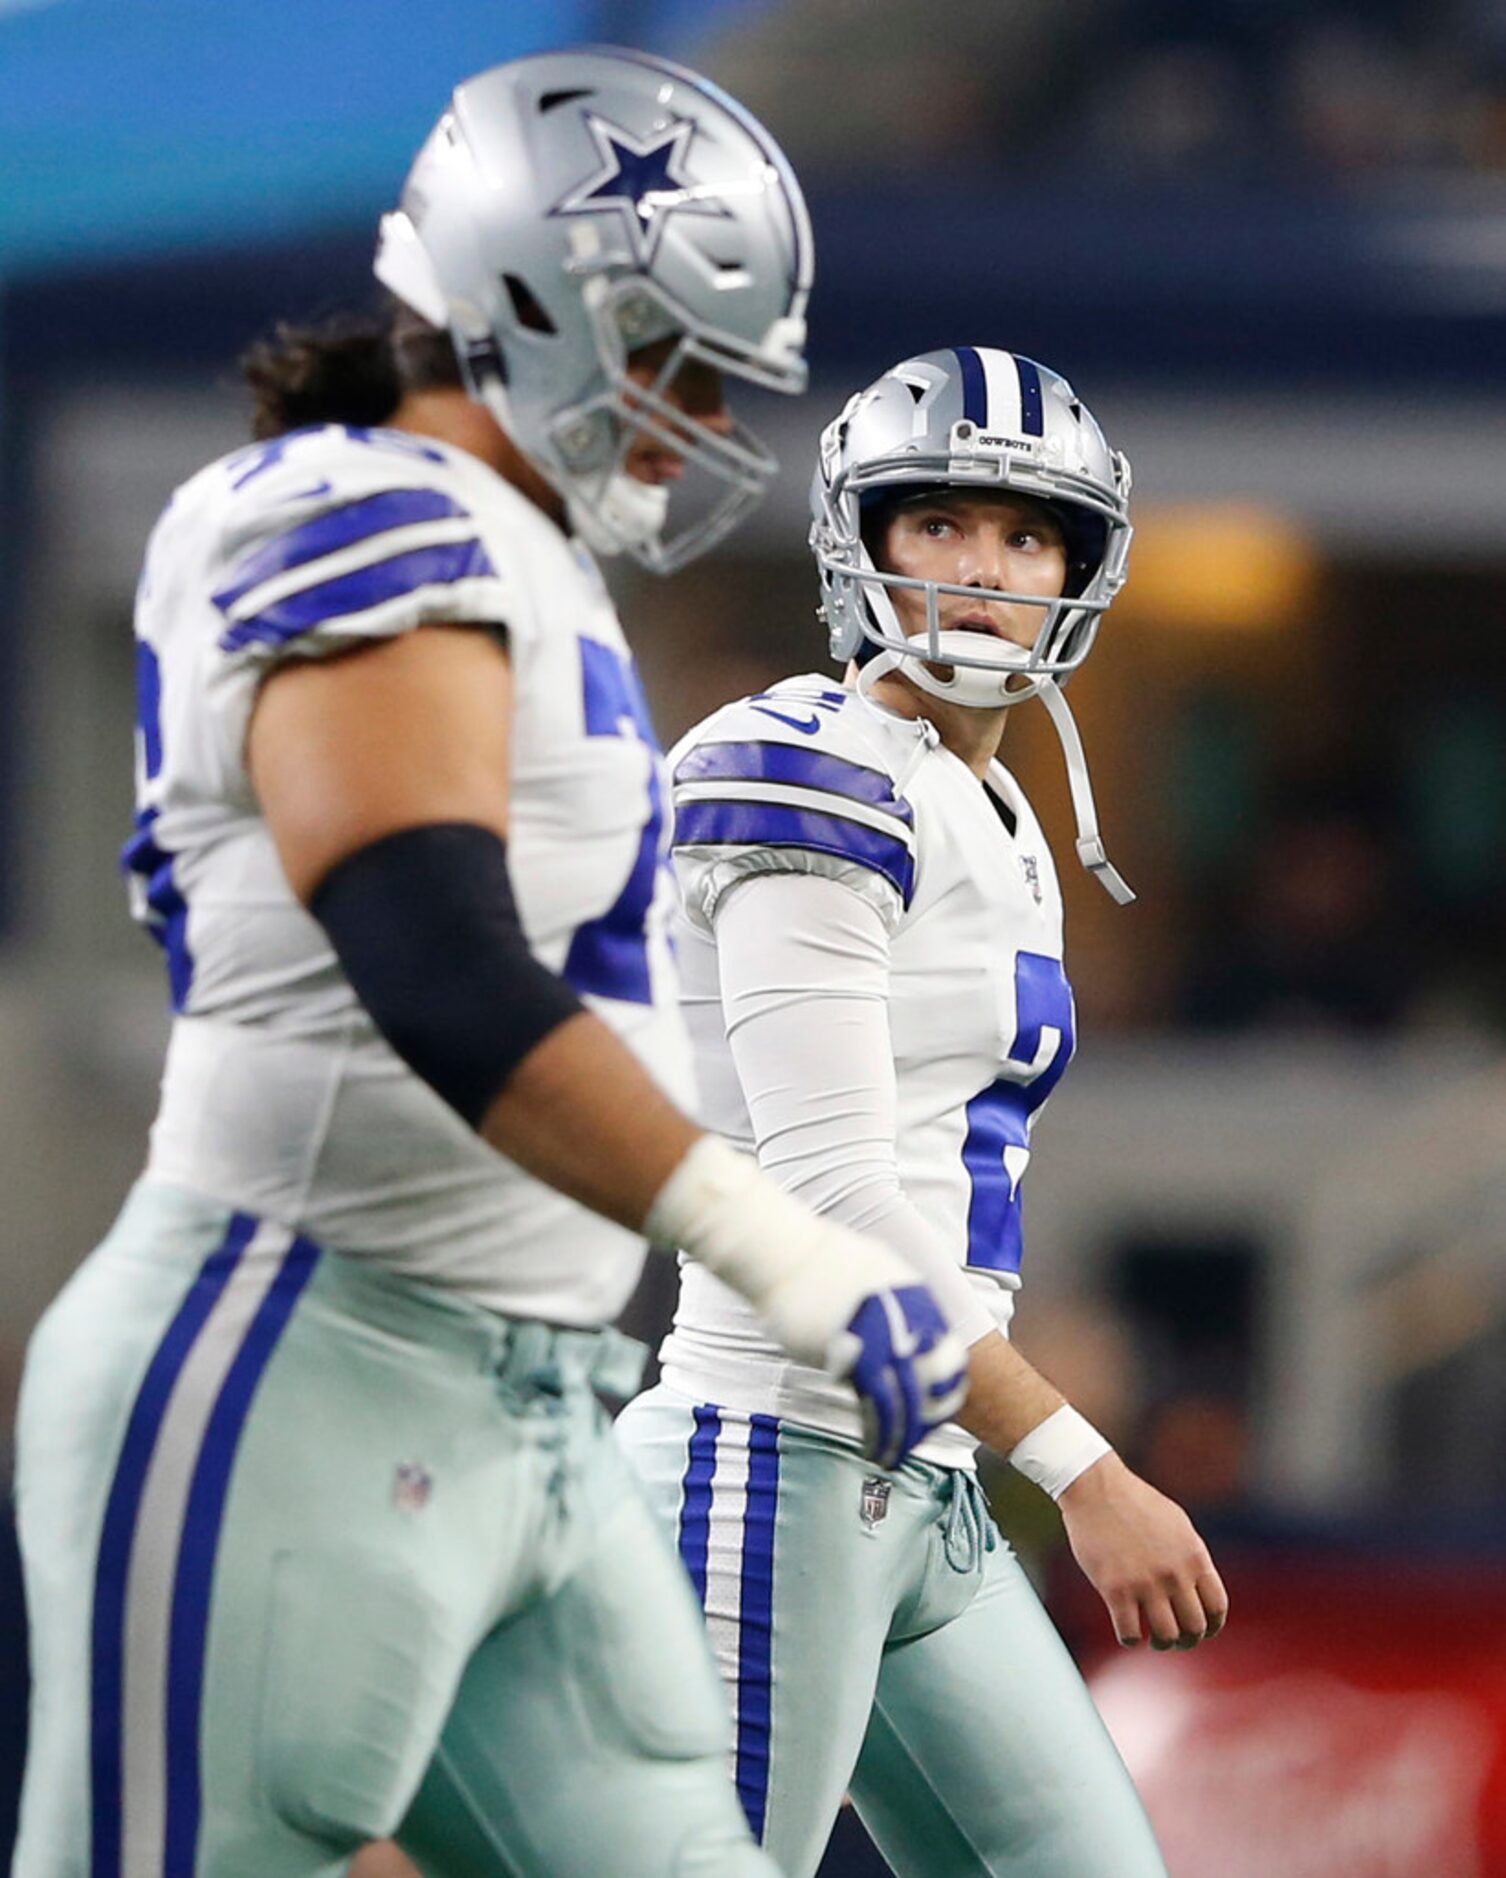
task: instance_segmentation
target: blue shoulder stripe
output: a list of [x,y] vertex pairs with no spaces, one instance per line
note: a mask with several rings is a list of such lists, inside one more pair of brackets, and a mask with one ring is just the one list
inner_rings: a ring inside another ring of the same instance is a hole
[[907,801],[896,796],[892,778],[885,773],[832,754],[775,741],[705,743],[692,750],[675,770],[675,784],[725,781],[730,783],[754,781],[788,784],[817,789],[859,801],[913,825],[913,811]]
[[914,891],[915,860],[905,840],[841,816],[765,802],[740,802],[713,799],[686,803],[676,809],[673,841],[675,846],[739,846],[806,849],[833,855],[866,867],[888,879],[908,907]]
[[228,611],[246,593],[274,576],[381,533],[418,523],[467,516],[469,512],[445,493],[431,488],[402,488],[385,491],[328,511],[264,544],[236,568],[233,583],[217,591],[212,598],[221,611]]
[[332,619],[365,611],[424,587],[495,575],[495,569],[479,541],[472,539],[410,551],[292,594],[261,613],[232,625],[220,638],[221,648],[229,652],[256,640],[279,645]]

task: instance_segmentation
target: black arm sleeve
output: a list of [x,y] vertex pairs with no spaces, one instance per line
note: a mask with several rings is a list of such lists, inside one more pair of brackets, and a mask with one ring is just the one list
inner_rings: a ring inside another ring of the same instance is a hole
[[532,955],[521,927],[509,879],[504,842],[492,831],[470,823],[434,823],[407,829],[379,839],[341,860],[322,881],[309,902],[357,995],[395,1052],[475,1128],[518,1065],[547,1034],[584,1007],[573,990]]

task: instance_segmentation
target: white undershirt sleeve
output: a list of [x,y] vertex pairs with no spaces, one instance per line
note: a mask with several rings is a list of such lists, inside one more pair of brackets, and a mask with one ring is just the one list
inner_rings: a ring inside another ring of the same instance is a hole
[[968,1344],[995,1328],[995,1320],[944,1243],[901,1191],[896,1156],[896,1081],[888,1019],[889,939],[881,911],[840,881],[816,875],[779,873],[753,876],[730,889],[716,908],[715,927],[722,1005],[729,1045],[751,1120],[760,1164],[772,1177],[815,1210],[880,1239],[907,1260],[933,1289]]

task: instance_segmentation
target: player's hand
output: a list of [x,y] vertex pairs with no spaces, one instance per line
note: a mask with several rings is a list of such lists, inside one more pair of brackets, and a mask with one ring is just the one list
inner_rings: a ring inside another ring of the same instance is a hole
[[1228,1617],[1229,1598],[1209,1553],[1184,1510],[1134,1473],[1112,1452],[1086,1470],[1058,1499],[1074,1557],[1109,1609],[1119,1643],[1131,1648],[1148,1636],[1154,1650],[1189,1649],[1219,1633]]
[[642,1225],[655,1244],[683,1247],[750,1301],[779,1343],[795,1358],[852,1384],[863,1410],[866,1454],[886,1468],[897,1466],[929,1431],[952,1418],[966,1399],[968,1355],[934,1296],[906,1260],[884,1244],[806,1208],[761,1172],[754,1160],[705,1134],[694,1142],[652,1204]]
[[876,1292],[864,1299],[846,1329],[830,1345],[825,1366],[832,1375],[847,1379],[859,1395],[863,1417],[865,1453],[883,1468],[895,1468],[929,1431],[954,1416],[966,1397],[968,1356],[959,1339],[950,1331],[930,1291],[917,1283]]
[[863,1416],[865,1454],[885,1468],[897,1467],[927,1433],[954,1416],[966,1397],[968,1356],[933,1295],[908,1264],[888,1247],[815,1215],[801,1215],[801,1255],[773,1288],[755,1301],[774,1335],[794,1356],[850,1384],[858,1396]]

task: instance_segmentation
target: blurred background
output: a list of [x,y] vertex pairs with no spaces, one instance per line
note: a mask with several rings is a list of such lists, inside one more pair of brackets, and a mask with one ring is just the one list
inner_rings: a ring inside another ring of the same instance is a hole
[[[995,1476],[1002,1518],[1035,1565],[1159,1824],[1175,1878],[1487,1878],[1506,1873],[1506,249],[1506,3],[1495,0],[1033,0],[521,0],[121,6],[101,0],[0,0],[0,1411],[7,1431],[25,1335],[109,1219],[141,1160],[167,1018],[157,954],[129,927],[115,857],[129,824],[133,586],[144,537],[175,482],[247,436],[233,360],[273,319],[368,303],[372,228],[455,80],[519,51],[600,40],[665,52],[717,78],[771,125],[806,181],[818,242],[810,398],[763,418],[787,470],[779,491],[724,551],[665,585],[613,574],[666,744],[710,706],[796,670],[827,669],[803,533],[814,436],[848,393],[904,354],[954,343],[1009,346],[1061,369],[1135,465],[1138,532],[1128,585],[1074,689],[1111,853],[1142,897],[1120,911],[1075,867],[1062,761],[1042,713],[1020,711],[1004,748],[1054,836],[1067,895],[1080,1054],[1036,1137],[1019,1342],[1212,1538],[1235,1601],[1229,1635],[1190,1658],[1107,1657],[1108,1627],[1032,1491]],[[24,1632],[12,1540],[0,1552],[0,1848],[8,1843],[24,1729]],[[845,1818],[824,1868],[832,1876],[883,1870]],[[664,1308],[663,1271],[633,1307],[644,1334]]]

